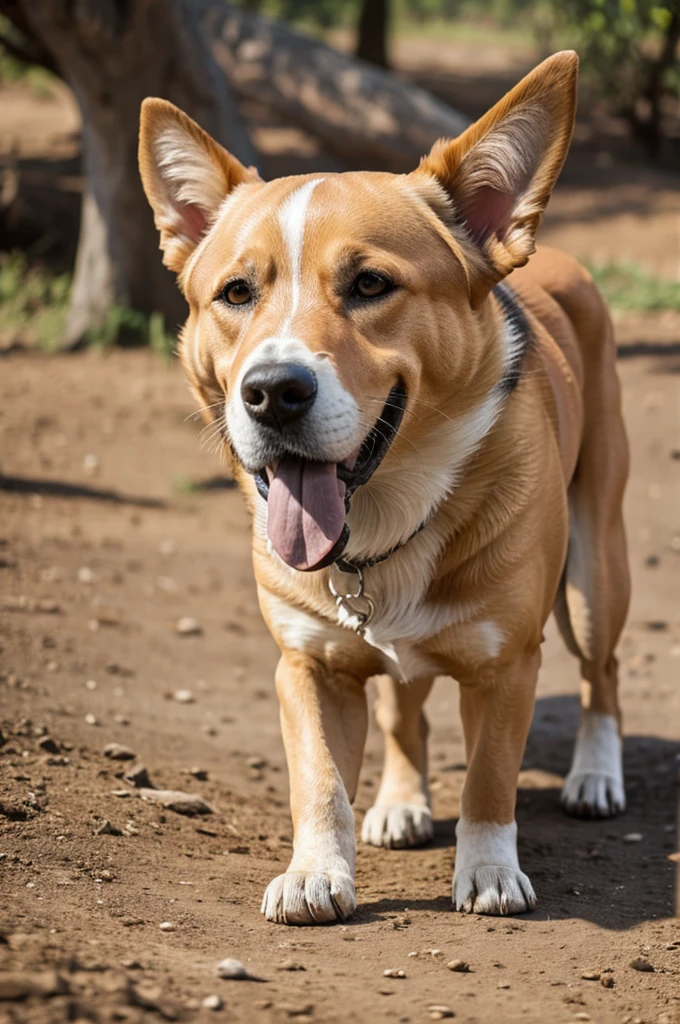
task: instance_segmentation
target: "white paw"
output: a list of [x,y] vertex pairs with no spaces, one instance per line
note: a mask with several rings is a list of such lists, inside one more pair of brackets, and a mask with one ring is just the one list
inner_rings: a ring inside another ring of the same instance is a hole
[[536,904],[536,897],[529,878],[523,873],[510,867],[493,865],[457,870],[454,876],[452,898],[456,910],[471,913],[494,915],[505,915],[523,913],[533,910]]
[[433,838],[433,826],[431,812],[426,806],[411,804],[392,804],[390,805],[375,805],[368,810],[362,825],[362,840],[367,844],[389,848],[400,848],[423,845]]
[[583,710],[576,741],[572,765],[564,785],[561,798],[562,804],[567,813],[584,818],[608,818],[620,813],[625,809],[625,796],[622,763],[622,745],[616,720],[612,715]]
[[623,783],[620,778],[599,772],[594,771],[579,773],[571,772],[565,781],[561,796],[561,802],[565,811],[571,815],[584,818],[610,818],[625,811],[626,801]]
[[311,925],[345,920],[356,909],[356,895],[354,883],[351,876],[337,872],[319,873],[299,871],[290,871],[275,878],[266,889],[260,912],[270,921],[292,925]]

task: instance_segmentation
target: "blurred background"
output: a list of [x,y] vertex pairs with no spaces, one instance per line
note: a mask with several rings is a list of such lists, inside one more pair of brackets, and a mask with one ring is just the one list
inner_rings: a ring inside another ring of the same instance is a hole
[[185,310],[168,273],[161,267],[151,216],[139,184],[135,156],[139,104],[145,95],[161,95],[177,103],[243,160],[257,164],[264,176],[353,168],[410,169],[438,136],[455,134],[481,114],[538,61],[559,48],[577,48],[582,60],[580,107],[573,149],[548,216],[544,239],[562,245],[589,264],[615,308],[642,313],[680,310],[680,208],[676,200],[680,168],[679,0],[278,0],[249,0],[229,5],[217,0],[0,0],[0,345],[55,349],[120,342],[149,343],[169,353]]

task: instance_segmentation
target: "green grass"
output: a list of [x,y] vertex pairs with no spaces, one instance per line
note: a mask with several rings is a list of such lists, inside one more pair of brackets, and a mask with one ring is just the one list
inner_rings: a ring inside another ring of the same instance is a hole
[[621,310],[648,312],[667,310],[680,311],[680,283],[662,279],[647,273],[636,264],[613,261],[605,264],[587,266],[595,281],[611,308]]
[[[54,275],[42,266],[29,266],[25,255],[18,251],[0,254],[0,343],[13,343],[26,347],[52,351],[58,349],[64,330],[68,313],[72,280],[70,274]],[[164,359],[170,359],[175,352],[176,338],[166,331],[162,315],[154,312],[149,316],[122,303],[117,303],[108,310],[101,325],[89,331],[85,344],[100,349],[119,343],[148,345]]]

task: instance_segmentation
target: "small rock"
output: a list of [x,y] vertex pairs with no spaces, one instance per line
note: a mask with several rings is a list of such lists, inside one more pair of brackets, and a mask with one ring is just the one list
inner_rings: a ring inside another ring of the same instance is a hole
[[496,985],[498,989],[503,989],[505,990],[510,989],[510,984],[506,982],[500,982]]
[[195,703],[195,697],[192,691],[188,689],[179,689],[173,693],[174,700],[180,703],[186,704]]
[[453,1018],[455,1015],[453,1010],[446,1005],[434,1004],[428,1007],[428,1012],[430,1019],[437,1020]]
[[663,620],[650,620],[644,624],[647,630],[653,632],[663,632],[668,630],[668,622]]
[[588,970],[582,970],[581,974],[581,978],[585,980],[596,981],[600,980],[601,976],[600,971]]
[[48,753],[53,754],[58,754],[60,749],[58,743],[51,737],[48,735],[42,737],[38,742],[39,748]]
[[139,794],[142,799],[158,804],[177,813],[189,816],[212,814],[214,809],[199,796],[180,791],[140,788]]
[[214,1011],[218,1011],[222,1010],[224,1006],[224,1002],[220,996],[215,994],[205,997],[200,1004],[206,1009]]
[[166,932],[172,932],[176,930],[176,925],[172,922],[166,921],[161,923],[160,923],[159,927],[161,931]]
[[23,971],[3,971],[0,975],[0,1001],[20,1001],[35,996],[45,998],[68,993],[70,991],[68,981],[54,970],[46,970],[33,972]]
[[200,781],[207,781],[209,776],[207,770],[195,766],[191,768],[184,770],[184,774],[190,775],[192,777]]
[[284,960],[276,969],[279,971],[288,971],[292,972],[297,971],[305,971],[306,967],[300,963],[292,960]]
[[144,965],[136,958],[127,958],[121,961],[121,965],[128,970],[139,970],[144,969]]
[[219,977],[232,980],[244,980],[250,977],[245,965],[237,959],[233,958],[226,958],[217,964],[217,973]]
[[190,636],[201,635],[203,631],[202,628],[196,619],[188,616],[182,616],[175,624],[175,629],[176,633],[182,636]]
[[85,715],[84,721],[89,725],[94,726],[99,726],[99,721],[93,713],[89,713]]
[[93,833],[95,836],[100,835],[107,835],[120,836],[122,835],[122,831],[112,824],[109,820],[105,820]]
[[153,785],[150,778],[146,767],[142,766],[138,766],[125,773],[124,778],[126,782],[139,789],[153,789]]
[[114,723],[124,726],[128,726],[130,723],[129,717],[121,713],[116,713],[114,716]]
[[92,679],[88,679],[85,684],[86,689],[93,691],[97,689],[97,682]]
[[387,969],[383,971],[383,977],[394,978],[405,979],[406,977],[405,971],[401,969]]
[[104,756],[112,760],[122,761],[133,760],[135,759],[136,755],[131,749],[121,744],[115,742],[111,742],[104,747],[103,752]]
[[648,959],[641,957],[633,959],[630,963],[630,967],[637,971],[644,972],[654,972],[655,969]]
[[89,453],[84,456],[83,463],[83,467],[85,471],[92,474],[96,474],[99,468],[99,459],[95,454]]
[[600,984],[604,987],[610,989],[614,987],[615,981],[613,976],[609,974],[606,974],[600,977]]
[[267,760],[259,756],[252,756],[247,759],[247,763],[248,767],[254,770],[260,770],[267,766]]
[[470,973],[470,967],[468,962],[462,959],[455,959],[447,963],[447,966],[451,971],[461,973]]
[[36,608],[38,612],[49,614],[58,614],[61,610],[59,605],[54,599],[39,599],[36,604]]
[[625,834],[622,838],[624,842],[629,843],[637,843],[643,841],[643,834],[635,832],[630,832],[632,833]]
[[82,583],[88,584],[93,582],[94,578],[94,574],[90,568],[86,566],[82,566],[78,571],[77,576],[78,581]]
[[581,1021],[590,1021],[591,1019],[590,1015],[584,1011],[580,1011],[574,1014],[574,1019]]

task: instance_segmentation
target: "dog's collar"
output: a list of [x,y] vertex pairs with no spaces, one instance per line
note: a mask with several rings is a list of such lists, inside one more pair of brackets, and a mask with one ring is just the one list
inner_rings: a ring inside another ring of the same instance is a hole
[[433,515],[429,515],[413,532],[410,536],[403,541],[395,545],[387,551],[379,555],[363,560],[359,560],[347,559],[343,557],[336,558],[333,564],[342,572],[349,573],[374,567],[384,562],[404,547],[420,533],[427,526]]

